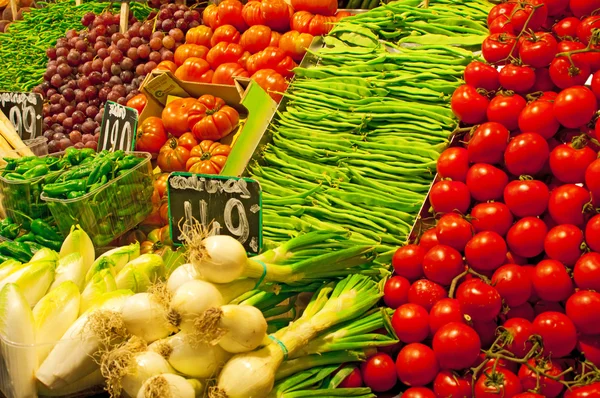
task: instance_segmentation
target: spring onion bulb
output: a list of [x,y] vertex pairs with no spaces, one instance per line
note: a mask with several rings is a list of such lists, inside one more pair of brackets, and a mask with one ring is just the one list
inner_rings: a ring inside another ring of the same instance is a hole
[[113,275],[117,275],[126,264],[140,256],[140,246],[138,242],[136,242],[129,245],[116,248],[108,251],[104,253],[96,259],[86,274],[86,282],[89,282],[95,274],[101,270],[106,269],[112,270]]
[[90,269],[95,259],[95,249],[92,241],[86,232],[78,225],[71,227],[71,230],[62,245],[59,254],[61,259],[72,253],[80,253],[83,262],[82,267],[84,274]]
[[210,283],[202,280],[193,280],[183,284],[174,294],[171,300],[169,318],[174,325],[179,327],[182,331],[192,333],[194,332],[194,323],[198,317],[211,307],[218,307],[224,304],[222,295],[216,287]]
[[10,377],[13,390],[12,396],[22,398],[32,398],[37,397],[36,385],[34,374],[38,364],[35,343],[34,321],[30,306],[20,288],[15,284],[6,284],[0,292],[0,335],[4,338],[1,342],[1,349],[2,357]]
[[129,397],[135,397],[146,380],[153,376],[165,373],[175,373],[174,369],[170,366],[166,359],[156,352],[148,351],[146,343],[138,337],[134,336],[127,341],[102,355],[101,362],[101,370],[102,374],[106,380],[106,388],[112,397],[120,397],[123,390]]
[[150,350],[158,353],[166,359],[175,370],[187,376],[197,378],[208,378],[216,376],[218,369],[232,356],[217,345],[212,345],[198,341],[194,336],[181,332],[162,340],[157,341],[149,346]]
[[56,263],[55,261],[42,260],[28,263],[28,266],[18,271],[13,273],[0,282],[0,287],[8,283],[14,283],[18,285],[23,293],[28,303],[33,307],[47,292],[54,278]]
[[181,376],[165,373],[165,374],[154,376],[149,379],[144,383],[137,396],[137,398],[194,398],[202,396],[203,386],[198,380],[190,379],[186,379]]
[[169,277],[167,282],[167,286],[170,292],[173,293],[182,285],[187,282],[192,280],[201,279],[201,276],[195,266],[189,263],[187,263],[178,267],[173,271]]
[[248,260],[246,252],[242,244],[233,237],[225,235],[215,235],[204,238],[196,248],[194,245],[188,246],[188,250],[192,264],[196,267],[202,278],[210,282],[217,283],[228,283],[240,278],[243,274]]
[[104,301],[101,306],[95,307],[78,318],[57,343],[36,373],[37,379],[51,389],[62,388],[77,381],[98,369],[97,359],[98,355],[124,340],[127,336],[127,332],[123,324],[120,314],[127,296],[121,293]]
[[163,294],[153,293],[137,293],[127,299],[124,304],[121,312],[125,326],[130,333],[141,338],[148,343],[164,338],[178,330],[169,321],[169,297]]
[[81,295],[81,299],[80,314],[82,314],[90,308],[92,304],[97,298],[106,293],[117,290],[116,282],[112,272],[110,269],[103,269],[94,275],[90,281],[88,282]]
[[239,353],[251,351],[257,348],[266,339],[267,323],[261,311],[252,306],[242,305],[225,305],[220,307],[210,308],[196,321],[196,330],[197,336],[201,341],[212,344],[217,344],[226,351],[232,353]]
[[75,395],[78,393],[90,391],[90,390],[95,391],[101,389],[104,382],[104,379],[99,368],[93,372],[87,375],[73,383],[53,390],[48,389],[44,384],[38,381],[37,384],[38,394],[45,397],[62,397]]
[[287,354],[292,355],[320,333],[337,324],[360,316],[378,301],[382,294],[378,285],[367,277],[360,275],[352,275],[341,281],[334,288],[329,285],[324,286],[319,292],[315,294],[303,314],[301,318],[270,336],[279,342],[269,344],[262,348],[251,352],[238,354],[226,363],[218,378],[218,386],[211,391],[210,398],[253,398],[266,397],[271,391],[274,385],[276,372],[284,359],[284,347]]
[[47,294],[37,303],[33,309],[33,313],[36,336],[37,352],[39,362],[43,362],[53,348],[55,343],[60,340],[69,327],[77,320],[79,312],[80,298],[79,290],[76,284],[70,281],[65,281],[59,286]]
[[79,291],[82,291],[85,286],[85,276],[87,271],[84,267],[84,259],[80,253],[75,252],[60,258],[56,269],[54,281],[50,287],[50,291],[56,288],[65,281],[71,281],[75,283]]
[[4,280],[6,278],[10,275],[28,266],[28,264],[26,263],[22,263],[16,260],[8,260],[4,262],[3,262],[0,267],[0,281]]
[[136,293],[147,291],[149,287],[165,274],[164,263],[160,255],[150,253],[145,253],[127,263],[116,276],[115,280],[118,289],[129,289]]

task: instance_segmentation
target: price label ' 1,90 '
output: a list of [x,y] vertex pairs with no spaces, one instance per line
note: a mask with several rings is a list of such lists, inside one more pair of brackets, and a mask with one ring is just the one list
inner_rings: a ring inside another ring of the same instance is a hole
[[112,151],[119,150],[130,151],[134,150],[138,116],[137,110],[119,104],[108,100],[104,109],[98,150],[108,150]]

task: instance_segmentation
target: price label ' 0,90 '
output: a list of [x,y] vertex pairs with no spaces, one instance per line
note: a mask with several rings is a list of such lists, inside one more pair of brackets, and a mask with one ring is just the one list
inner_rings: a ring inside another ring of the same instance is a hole
[[137,110],[119,104],[108,100],[104,109],[98,150],[108,150],[112,151],[119,150],[130,151],[134,150],[138,116]]

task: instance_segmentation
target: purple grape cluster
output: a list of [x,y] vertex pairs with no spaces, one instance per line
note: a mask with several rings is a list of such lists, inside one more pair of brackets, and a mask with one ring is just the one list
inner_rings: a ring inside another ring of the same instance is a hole
[[145,76],[149,73],[163,60],[173,60],[175,49],[185,41],[185,33],[192,27],[200,25],[201,15],[197,10],[190,10],[186,5],[165,4],[145,22],[139,22],[131,15],[128,31],[123,34],[119,33],[119,15],[107,12],[100,15],[89,13],[82,18],[82,24],[88,28],[80,32],[69,30],[65,37],[58,39],[56,45],[46,51],[49,60],[43,83],[33,90],[45,97],[43,128],[45,136],[48,140],[49,152],[61,151],[71,146],[78,148],[97,148],[104,105],[108,100],[125,105],[128,100],[139,93],[139,88]]

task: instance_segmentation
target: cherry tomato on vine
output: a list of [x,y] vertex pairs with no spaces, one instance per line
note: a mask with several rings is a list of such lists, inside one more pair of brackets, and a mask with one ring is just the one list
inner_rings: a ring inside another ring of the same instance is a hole
[[429,388],[423,387],[411,387],[406,390],[402,393],[402,397],[405,398],[436,398],[436,396],[433,391],[432,392]]
[[574,16],[580,18],[587,15],[591,15],[593,11],[594,11],[600,8],[600,0],[570,0],[569,7]]
[[581,22],[579,18],[573,17],[566,17],[554,24],[552,31],[555,34],[560,38],[568,37],[572,37],[572,38],[577,36],[577,27]]
[[565,305],[566,313],[580,333],[592,335],[600,333],[600,293],[588,290],[579,290],[569,297]]
[[504,160],[506,167],[510,173],[516,176],[525,175],[535,175],[541,171],[547,161],[549,153],[549,147],[547,142],[540,134],[527,132],[515,136],[508,144],[504,153]]
[[521,131],[526,132],[538,133],[545,139],[549,139],[555,135],[560,127],[559,123],[553,115],[553,104],[554,103],[542,100],[537,100],[527,105],[519,115],[518,122],[518,126]]
[[436,231],[435,227],[434,227],[423,232],[419,239],[419,247],[421,247],[425,253],[433,247],[440,243],[439,242],[437,238]]
[[439,372],[434,381],[433,386],[434,393],[439,397],[453,397],[470,398],[472,397],[471,382],[471,377],[463,377],[456,375],[452,372],[447,370],[443,370]]
[[490,101],[483,95],[479,93],[475,87],[466,84],[459,87],[453,93],[451,100],[451,108],[456,117],[463,122],[469,124],[475,124],[483,122],[486,117],[486,112]]
[[556,98],[553,111],[556,118],[562,125],[568,128],[578,128],[590,122],[597,109],[597,101],[593,92],[585,86],[574,86],[561,91]]
[[509,230],[506,237],[507,244],[510,251],[519,256],[526,257],[534,257],[542,253],[544,248],[544,240],[547,233],[547,228],[545,223],[537,217],[524,217],[515,223]]
[[548,205],[548,211],[553,220],[558,224],[573,224],[580,227],[584,226],[586,215],[586,206],[591,199],[590,192],[584,188],[574,184],[565,184],[553,190],[550,194]]
[[437,245],[430,249],[425,256],[423,262],[423,269],[426,277],[430,280],[441,285],[449,286],[454,278],[463,272],[465,268],[461,253],[457,250],[449,246],[443,245]]
[[544,346],[544,355],[552,355],[553,358],[559,358],[567,356],[575,348],[577,340],[577,332],[573,323],[566,315],[559,312],[548,311],[538,315],[533,322],[533,327],[534,333],[539,334],[542,338]]
[[510,16],[513,11],[515,7],[516,3],[501,3],[496,5],[489,11],[487,19],[487,25],[490,26],[491,22],[500,16],[505,15]]
[[432,343],[433,350],[440,366],[442,369],[459,370],[471,367],[477,360],[481,347],[481,341],[476,331],[469,326],[461,322],[453,322],[443,326],[435,333]]
[[453,213],[449,213],[442,216],[438,221],[436,227],[436,235],[440,244],[449,246],[459,251],[463,251],[467,243],[472,237],[474,232],[473,227],[463,216]]
[[425,279],[420,279],[412,284],[409,290],[409,302],[420,305],[428,311],[430,311],[434,304],[440,300],[448,297],[448,292],[440,285],[432,281]]
[[597,153],[586,145],[586,138],[582,139],[576,139],[572,143],[560,145],[552,150],[550,154],[549,161],[550,168],[554,176],[562,182],[575,184],[584,182],[586,171],[589,165],[597,159]]
[[[558,397],[564,388],[564,385],[557,381],[544,376],[539,376],[527,366],[524,364],[520,367],[518,375],[524,390],[531,390],[536,389],[539,382],[539,390],[542,395],[547,398],[553,398]],[[528,359],[528,364],[535,368],[540,370],[548,375],[557,377],[564,371],[558,362],[545,359],[546,358]],[[564,380],[564,376],[562,374],[559,379]]]
[[600,251],[600,215],[596,215],[587,222],[585,230],[585,240],[588,247],[592,250],[598,252]]
[[473,61],[467,65],[465,69],[464,76],[465,82],[472,87],[479,88],[489,91],[495,91],[500,87],[498,70],[492,66],[479,61]]
[[465,257],[468,264],[477,271],[492,271],[501,266],[504,262],[506,257],[507,251],[506,243],[502,237],[495,232],[489,231],[484,231],[476,234],[467,244],[465,248]]
[[482,373],[475,384],[475,397],[481,398],[513,397],[523,391],[518,377],[510,371],[501,367],[497,367],[495,371],[491,370]]
[[417,304],[408,303],[402,305],[395,310],[391,320],[392,326],[400,341],[406,343],[412,343],[421,342],[427,338],[430,332],[429,325],[429,318],[428,311],[423,307]]
[[483,163],[496,164],[502,161],[506,147],[507,147],[510,134],[509,130],[500,123],[492,122],[488,122],[482,124],[476,129],[468,143],[467,148],[470,163]]
[[384,353],[379,353],[369,358],[366,362],[361,364],[361,368],[362,378],[366,386],[377,392],[384,392],[389,390],[395,386],[397,379],[394,362],[390,356]]
[[469,167],[468,153],[466,149],[461,147],[449,147],[441,153],[437,161],[437,171],[441,178],[449,178],[456,181],[466,182],[466,177]]
[[510,56],[516,56],[516,35],[509,33],[494,33],[485,38],[482,44],[482,55],[486,61],[492,64],[505,64]]
[[514,91],[518,93],[526,93],[534,86],[536,78],[534,70],[527,66],[520,66],[512,64],[507,64],[499,73],[499,79],[501,86],[505,89]]
[[456,297],[460,304],[463,313],[470,316],[474,321],[492,321],[500,312],[502,305],[502,300],[499,294],[495,288],[478,279],[471,279],[460,284],[457,290]]
[[401,276],[395,275],[390,278],[386,283],[384,287],[384,296],[383,298],[386,305],[391,308],[394,309],[408,302],[408,292],[411,284],[409,280]]
[[532,343],[529,339],[533,333],[533,326],[531,322],[523,318],[513,318],[508,320],[502,325],[503,327],[509,335],[509,342],[505,345],[505,349],[512,353],[518,358],[522,358],[532,349]]
[[502,123],[508,130],[514,130],[518,128],[518,122],[519,116],[527,104],[526,100],[518,94],[506,95],[500,93],[491,100],[487,109],[487,117],[488,121]]
[[433,185],[430,192],[430,203],[435,213],[449,213],[455,211],[465,214],[470,206],[471,198],[467,185],[458,181],[452,181],[442,180]]
[[431,309],[429,315],[429,323],[431,335],[433,335],[443,326],[452,322],[465,322],[464,316],[461,310],[459,300],[448,298],[444,298],[435,303]]
[[574,86],[579,86],[585,84],[591,72],[590,66],[584,59],[575,57],[572,58],[572,62],[566,57],[561,56],[556,58],[551,62],[549,70],[551,78],[554,84],[560,88],[565,89]]
[[564,398],[591,398],[595,397],[600,396],[600,382],[596,382],[594,383],[580,387],[575,387],[571,390],[566,390]]
[[511,182],[505,187],[503,196],[505,204],[516,217],[536,217],[541,215],[546,211],[550,194],[547,186],[543,182],[536,180],[528,180],[516,180]]
[[586,187],[590,190],[595,200],[600,199],[600,159],[596,159],[590,164],[588,166],[585,173],[585,178],[584,176]]
[[500,169],[491,165],[484,163],[475,163],[469,170],[467,174],[466,184],[472,197],[479,202],[485,202],[491,200],[497,200],[501,198],[505,187],[508,183],[508,177],[506,173]]
[[580,335],[578,339],[577,347],[579,351],[584,354],[586,360],[591,362],[596,366],[600,366],[600,336],[596,335],[592,336],[586,335]]
[[396,274],[405,278],[411,281],[415,280],[423,276],[422,262],[426,252],[424,249],[417,245],[413,244],[409,244],[397,249],[392,259],[392,265]]
[[506,15],[501,15],[492,21],[492,22],[489,26],[489,30],[490,34],[503,33],[516,34],[514,26],[510,20]]
[[574,267],[573,277],[576,284],[580,289],[587,289],[600,291],[600,253],[591,252],[585,254],[579,258]]
[[556,260],[543,260],[536,265],[532,279],[532,283],[536,293],[542,300],[553,302],[559,302],[567,299],[573,292],[573,284],[566,268],[562,263]]
[[492,202],[490,203],[480,203],[473,207],[470,214],[472,218],[471,223],[476,232],[489,231],[497,232],[500,236],[505,236],[513,222],[513,217],[511,211],[504,203],[498,202]]
[[[597,99],[598,100],[600,100],[600,71],[593,73],[591,84],[591,88]],[[597,123],[596,128],[598,125]]]
[[338,388],[359,388],[364,386],[361,373],[359,369],[360,368],[354,367],[352,371],[338,386]]
[[600,16],[588,16],[581,21],[577,28],[577,36],[582,43],[587,45],[589,42],[595,29],[600,29]]
[[497,269],[494,273],[491,279],[494,286],[506,304],[510,307],[522,305],[530,299],[532,288],[532,283],[526,271],[521,268],[521,266],[513,264],[506,264]]
[[546,0],[521,0],[522,8],[515,8],[515,12],[512,16],[512,21],[517,32],[521,32],[525,28],[530,30],[537,31],[545,22],[548,15],[548,9],[544,1]]
[[581,246],[584,240],[584,235],[581,229],[574,225],[568,224],[563,224],[550,229],[545,239],[544,248],[546,255],[552,259],[562,262],[565,266],[573,266],[581,256],[582,252]]
[[525,64],[535,68],[542,68],[550,65],[557,52],[558,44],[556,40],[552,34],[545,32],[535,32],[537,33],[525,35],[523,40],[520,41],[519,52],[519,56],[522,62]]
[[407,345],[400,351],[396,360],[396,368],[398,377],[401,382],[409,386],[424,386],[433,381],[439,371],[439,366],[434,351],[426,345],[419,343],[413,343]]

